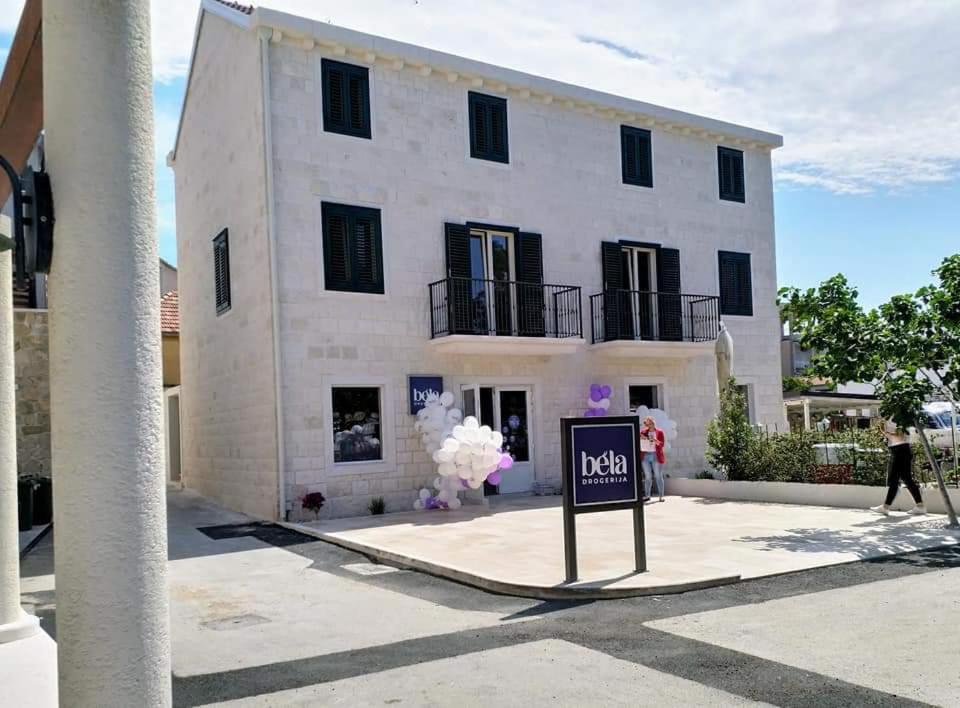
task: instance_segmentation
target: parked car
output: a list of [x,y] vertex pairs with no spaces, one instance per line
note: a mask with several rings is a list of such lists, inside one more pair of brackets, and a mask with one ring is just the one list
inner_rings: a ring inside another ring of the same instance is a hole
[[941,449],[952,449],[960,440],[960,417],[956,418],[957,432],[955,441],[953,427],[951,423],[952,408],[949,402],[933,402],[925,404],[924,408],[927,418],[927,423],[924,429],[927,438],[933,447]]

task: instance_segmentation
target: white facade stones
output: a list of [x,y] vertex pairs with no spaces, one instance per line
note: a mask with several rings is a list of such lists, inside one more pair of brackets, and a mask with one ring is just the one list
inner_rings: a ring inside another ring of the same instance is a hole
[[[704,469],[704,427],[717,410],[715,365],[709,347],[672,357],[640,347],[629,356],[611,357],[591,342],[590,295],[603,291],[599,244],[620,239],[680,249],[682,293],[718,295],[718,250],[751,253],[754,315],[723,318],[735,341],[734,374],[748,389],[755,423],[783,427],[770,151],[780,138],[732,125],[720,143],[722,124],[652,107],[677,122],[644,117],[635,102],[608,96],[614,108],[595,105],[545,90],[560,84],[417,48],[377,38],[256,9],[251,19],[203,15],[175,157],[182,335],[184,483],[237,509],[277,517],[277,487],[281,483],[297,517],[302,494],[320,490],[328,500],[322,516],[361,515],[372,497],[384,496],[388,510],[408,509],[417,489],[434,478],[434,465],[424,453],[409,413],[407,377],[413,374],[439,374],[460,405],[463,385],[527,389],[533,479],[560,485],[559,418],[581,413],[592,381],[612,385],[611,414],[626,413],[630,384],[654,385],[680,432],[666,466],[669,475],[689,477]],[[571,355],[519,354],[508,347],[491,354],[442,354],[431,342],[428,284],[446,277],[444,228],[445,222],[494,224],[542,234],[544,282],[580,287],[584,342]],[[323,201],[380,209],[384,268],[384,294],[337,292],[325,289],[321,209]],[[377,462],[334,463],[331,388],[342,385],[381,387],[383,459]],[[371,139],[323,131],[320,66],[324,57],[369,68]],[[470,158],[467,94],[471,89],[508,99],[509,164]],[[283,449],[282,476],[277,471],[270,313],[265,164],[270,163],[275,227]],[[652,130],[653,189],[622,184],[619,127],[625,123]],[[218,318],[213,303],[212,238],[229,227],[233,308]],[[717,144],[744,150],[745,204],[718,199]],[[256,25],[274,22],[267,58],[269,125],[264,125]],[[260,156],[265,135],[272,135],[269,161]],[[431,56],[447,66],[426,72]],[[322,37],[296,36],[309,29]],[[372,48],[389,46],[389,57]]]

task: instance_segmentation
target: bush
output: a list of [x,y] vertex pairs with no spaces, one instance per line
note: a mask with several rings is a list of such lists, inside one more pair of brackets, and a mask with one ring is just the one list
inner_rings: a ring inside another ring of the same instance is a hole
[[706,459],[712,466],[721,471],[731,480],[751,480],[748,454],[757,434],[749,423],[745,397],[737,390],[735,379],[731,378],[721,392],[719,415],[707,424],[707,444]]
[[381,515],[385,513],[386,507],[384,497],[377,497],[370,500],[368,507],[368,509],[372,515]]

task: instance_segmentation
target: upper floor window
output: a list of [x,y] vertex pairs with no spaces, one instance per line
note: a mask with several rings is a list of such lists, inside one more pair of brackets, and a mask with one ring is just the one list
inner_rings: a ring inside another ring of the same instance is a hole
[[323,202],[322,207],[322,220],[325,286],[328,290],[384,294],[383,264],[380,211],[376,209]]
[[623,183],[646,187],[653,187],[651,135],[650,131],[622,125],[621,130],[621,142],[622,176]]
[[719,274],[720,308],[721,315],[734,315],[753,316],[751,261],[751,255],[746,253],[719,251]]
[[745,203],[744,163],[743,151],[719,146],[718,153],[719,197],[723,200]]
[[323,125],[325,131],[369,139],[371,135],[370,118],[369,80],[367,68],[322,58],[321,67],[322,83]]
[[216,311],[218,315],[231,308],[231,293],[230,274],[228,229],[224,228],[213,240],[215,293]]
[[469,91],[468,97],[470,140],[470,157],[505,163],[509,162],[507,123],[507,103],[506,99]]

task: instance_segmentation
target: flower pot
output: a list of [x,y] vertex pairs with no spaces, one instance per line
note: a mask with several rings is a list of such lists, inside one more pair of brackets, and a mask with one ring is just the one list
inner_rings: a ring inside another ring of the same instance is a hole
[[52,479],[41,476],[34,491],[33,498],[33,525],[45,525],[51,523],[53,510],[52,503]]
[[33,503],[34,483],[31,481],[18,480],[17,490],[18,496],[18,519],[19,531],[22,532],[31,530],[33,523]]

